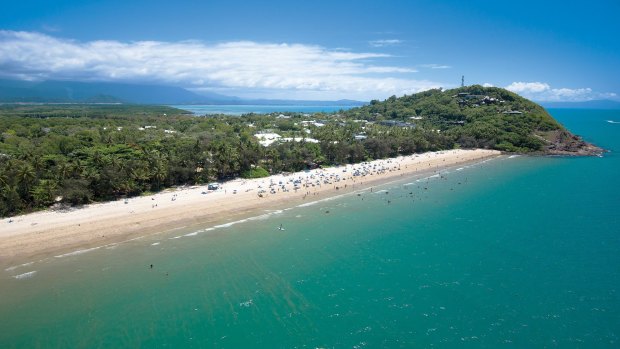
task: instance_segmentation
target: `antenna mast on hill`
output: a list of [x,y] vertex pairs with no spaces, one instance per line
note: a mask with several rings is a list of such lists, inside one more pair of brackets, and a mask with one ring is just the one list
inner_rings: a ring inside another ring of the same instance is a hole
[[464,75],[462,76],[461,87],[464,87]]

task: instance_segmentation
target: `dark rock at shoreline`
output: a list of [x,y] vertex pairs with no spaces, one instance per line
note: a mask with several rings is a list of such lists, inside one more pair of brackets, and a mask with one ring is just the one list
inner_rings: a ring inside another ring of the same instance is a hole
[[574,135],[564,129],[547,134],[545,138],[547,142],[547,144],[541,153],[543,155],[574,156],[599,156],[606,151],[605,150],[590,143],[583,140],[580,136]]

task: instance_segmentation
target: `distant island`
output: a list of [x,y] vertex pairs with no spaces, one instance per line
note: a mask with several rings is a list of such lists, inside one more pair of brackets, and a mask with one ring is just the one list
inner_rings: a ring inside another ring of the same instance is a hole
[[372,100],[368,105],[336,113],[296,113],[248,114],[238,117],[215,115],[196,117],[171,107],[120,104],[102,105],[57,104],[53,105],[0,104],[0,184],[3,194],[0,198],[0,216],[8,216],[58,205],[76,205],[142,195],[175,186],[201,184],[238,177],[251,178],[320,167],[347,164],[441,150],[482,148],[507,152],[546,155],[599,155],[603,150],[572,134],[550,116],[544,108],[502,88],[485,88],[477,85],[448,90],[433,90],[383,101]]

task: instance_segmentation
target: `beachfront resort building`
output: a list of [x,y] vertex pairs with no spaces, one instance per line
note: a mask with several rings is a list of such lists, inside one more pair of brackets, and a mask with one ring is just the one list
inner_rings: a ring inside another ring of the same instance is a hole
[[304,126],[312,125],[316,127],[323,127],[328,122],[321,120],[304,120],[306,121],[301,121],[301,124]]
[[294,138],[281,138],[281,141],[286,142],[301,142],[303,141],[309,143],[319,143],[319,140],[312,138],[292,137]]
[[302,142],[315,143],[319,143],[319,140],[313,138],[299,137],[290,137],[284,138],[280,135],[275,133],[258,133],[254,135],[258,140],[261,145],[266,147],[272,144],[279,142]]
[[268,146],[275,142],[276,142],[282,137],[278,134],[274,133],[259,133],[255,134],[255,136],[258,140],[260,145],[264,146]]

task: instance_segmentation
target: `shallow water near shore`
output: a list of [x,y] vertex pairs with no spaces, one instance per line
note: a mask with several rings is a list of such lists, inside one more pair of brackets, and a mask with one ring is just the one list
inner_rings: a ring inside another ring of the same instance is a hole
[[489,347],[511,344],[517,347],[617,347],[620,340],[620,189],[617,182],[620,177],[620,127],[605,120],[620,120],[619,111],[551,110],[552,114],[572,130],[612,152],[601,158],[561,158],[501,157],[475,165],[453,168],[426,179],[411,178],[340,197],[278,211],[233,224],[185,228],[120,244],[52,258],[0,272],[0,348],[159,348],[318,347],[333,348],[454,346]]

